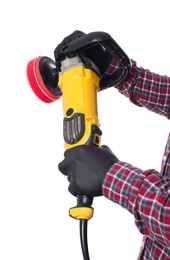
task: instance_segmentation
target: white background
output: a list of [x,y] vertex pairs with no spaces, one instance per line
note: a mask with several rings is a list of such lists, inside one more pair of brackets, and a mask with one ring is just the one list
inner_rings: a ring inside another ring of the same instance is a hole
[[[1,79],[0,112],[0,147],[1,151],[0,174],[0,260],[38,260],[71,259],[78,260],[82,259],[79,238],[79,223],[68,216],[68,209],[76,204],[75,198],[71,196],[67,190],[68,184],[67,180],[58,170],[58,164],[63,158],[62,113],[62,99],[50,105],[40,102],[31,91],[26,76],[26,66],[30,60],[40,55],[48,56],[54,58],[53,51],[60,41],[67,35],[78,29],[88,33],[94,31],[104,31],[109,33],[119,44],[132,59],[136,60],[138,65],[158,73],[170,75],[170,40],[169,36],[170,28],[169,1],[147,0],[138,1],[134,0],[84,1],[73,0],[23,1],[13,0],[1,2],[0,11],[0,75]],[[103,132],[102,143],[110,146],[113,151],[120,159],[144,170],[153,168],[159,171],[164,150],[169,130],[169,121],[163,117],[136,106],[131,103],[115,89],[112,88],[98,94],[99,118]],[[94,200],[95,213],[93,219],[89,221],[89,247],[91,259],[104,259],[129,260],[137,259],[142,237],[135,225],[133,216],[123,208],[102,197]]]

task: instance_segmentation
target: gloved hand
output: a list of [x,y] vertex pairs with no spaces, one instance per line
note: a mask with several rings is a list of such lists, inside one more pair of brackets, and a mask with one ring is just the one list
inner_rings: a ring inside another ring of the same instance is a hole
[[[102,76],[105,72],[110,64],[112,59],[110,54],[107,53],[102,47],[103,46],[96,45],[95,46],[91,48],[86,50],[79,54],[80,57],[84,64],[89,64],[89,61],[91,61],[98,69],[100,75],[98,76],[102,77]],[[55,60],[57,67],[60,67],[60,63],[64,58],[61,51],[64,46],[73,41],[85,35],[85,33],[81,31],[77,30],[71,34],[64,38],[62,42],[57,46],[54,52]]]
[[105,176],[108,170],[112,165],[118,161],[117,158],[107,146],[102,146],[99,148],[94,146],[82,145],[66,150],[64,155],[65,159],[58,165],[59,169],[64,175],[68,176],[68,180],[70,183],[68,189],[71,194],[75,195],[85,195],[89,197],[102,196],[102,184]]
[[[80,52],[79,55],[86,68],[92,69],[97,73],[100,78],[100,90],[105,89],[112,86],[117,86],[117,84],[122,83],[122,81],[118,82],[117,81],[122,74],[122,68],[115,58],[100,45],[95,44],[94,46],[90,48]],[[57,65],[57,70],[60,71],[61,63],[61,61],[65,58],[62,52],[62,48],[69,43],[77,39],[78,38],[82,37],[86,34],[84,32],[76,30],[71,34],[64,38],[62,42],[57,46],[54,52],[56,67]],[[122,54],[126,56],[128,55],[124,54]],[[127,73],[126,77],[126,79],[128,75]]]
[[65,37],[59,45],[58,43],[58,45],[54,51],[54,55],[56,63],[59,67],[60,64],[60,60],[61,61],[65,58],[62,56],[62,52],[61,51],[64,46],[73,41],[85,35],[85,33],[81,31],[77,30],[75,31],[71,34]]

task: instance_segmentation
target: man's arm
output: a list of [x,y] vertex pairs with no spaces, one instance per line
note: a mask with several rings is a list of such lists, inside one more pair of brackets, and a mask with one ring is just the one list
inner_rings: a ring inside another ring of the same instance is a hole
[[[131,71],[127,79],[117,87],[120,92],[127,97],[136,105],[145,107],[150,110],[161,115],[166,116],[169,120],[170,116],[170,77],[164,76],[160,76],[159,74],[153,73],[148,70],[141,67],[137,67],[136,62],[131,59],[132,66]],[[105,77],[109,77],[115,70],[116,66],[113,61],[108,68],[105,74]]]
[[110,168],[104,180],[103,185],[103,195],[112,201],[119,204],[133,214],[135,218],[136,225],[141,233],[149,237],[153,240],[157,241],[164,246],[170,248],[170,180],[165,178],[159,173],[154,170],[143,171],[129,164],[122,162],[117,162]]

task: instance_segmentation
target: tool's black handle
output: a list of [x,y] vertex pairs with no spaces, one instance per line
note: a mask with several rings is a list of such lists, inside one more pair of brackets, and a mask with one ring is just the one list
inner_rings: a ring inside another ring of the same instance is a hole
[[62,55],[66,57],[72,57],[77,54],[85,50],[90,48],[95,45],[98,44],[102,45],[108,42],[112,39],[110,35],[108,33],[102,32],[91,32],[91,33],[83,35],[83,36],[78,38],[73,41],[72,41],[64,46],[63,47],[61,52],[61,56]]
[[[110,61],[112,61],[112,59],[119,65],[119,69],[118,69],[113,73],[111,79],[110,77],[102,79],[101,80],[101,86],[105,86],[109,87],[111,86],[115,86],[123,81],[127,76],[129,72],[131,67],[131,63],[130,60],[126,54],[123,50],[117,43],[108,33],[102,32],[92,32],[74,40],[64,46],[63,47],[59,56],[58,59],[64,60],[66,57],[70,58],[87,50],[90,49],[94,48],[94,51],[96,46],[101,46],[110,57]],[[102,84],[102,80],[104,80],[106,84]],[[102,90],[103,88],[99,89]]]

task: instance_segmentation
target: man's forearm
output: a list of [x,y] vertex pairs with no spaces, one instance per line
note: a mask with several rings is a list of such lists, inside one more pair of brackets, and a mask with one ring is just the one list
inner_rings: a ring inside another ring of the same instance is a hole
[[163,245],[170,248],[170,191],[170,180],[165,179],[161,174],[154,170],[143,171],[129,164],[122,162],[118,162],[110,168],[104,180],[103,185],[103,192],[104,196],[116,203],[117,203],[126,209],[134,215],[136,224],[140,232],[145,235],[150,237],[151,239],[156,240]]

